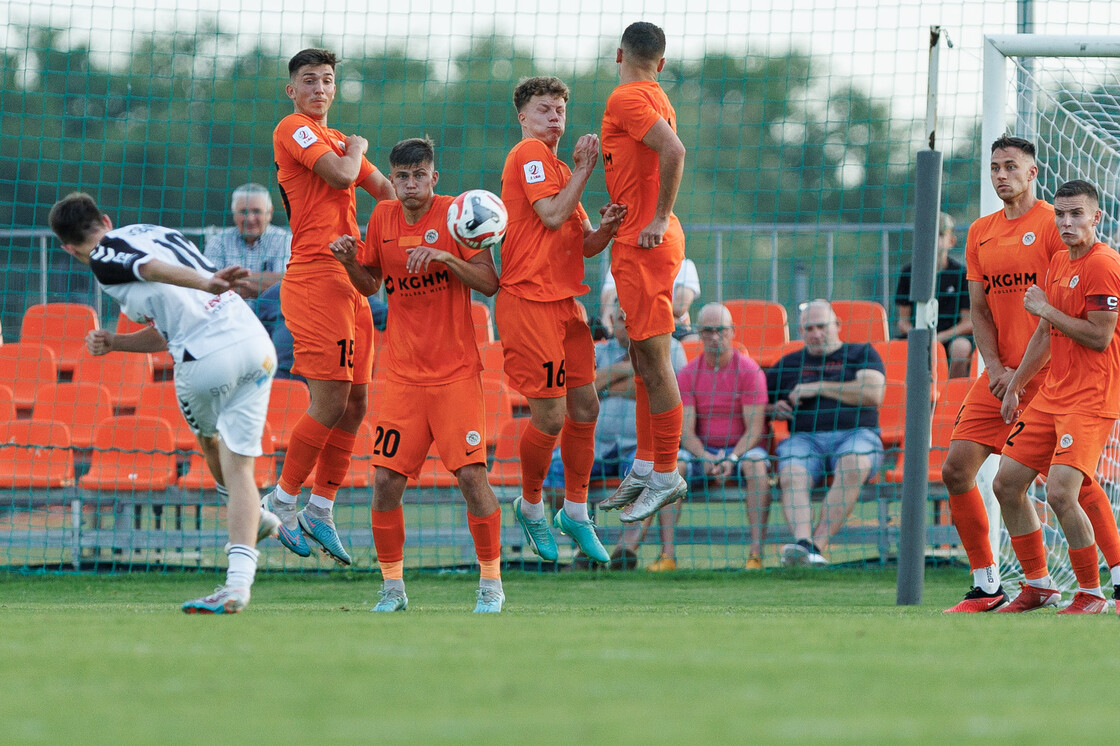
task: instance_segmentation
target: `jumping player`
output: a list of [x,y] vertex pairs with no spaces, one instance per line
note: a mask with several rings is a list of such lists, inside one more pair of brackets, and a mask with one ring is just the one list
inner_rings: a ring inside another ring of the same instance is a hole
[[446,228],[446,213],[454,198],[433,193],[438,180],[431,140],[414,138],[399,142],[390,153],[391,180],[398,199],[377,204],[370,218],[364,248],[356,238],[347,234],[329,246],[360,294],[369,296],[385,285],[389,308],[384,350],[387,384],[378,418],[372,462],[376,467],[371,518],[373,537],[384,583],[375,611],[389,612],[407,609],[403,572],[404,519],[401,503],[408,477],[417,477],[433,441],[445,466],[455,474],[467,505],[467,517],[481,571],[475,613],[500,613],[505,598],[500,575],[500,507],[487,479],[484,406],[480,372],[482,368],[471,319],[470,289],[492,297],[498,290],[498,278],[489,250],[471,251],[454,242]]
[[[307,379],[311,405],[294,427],[278,485],[265,502],[283,521],[278,537],[286,547],[301,557],[311,553],[300,529],[336,561],[348,565],[351,561],[337,534],[333,520],[333,500],[347,472],[357,432],[365,415],[373,360],[373,329],[368,300],[354,290],[341,267],[331,259],[330,242],[341,235],[358,236],[354,187],[360,186],[377,199],[392,199],[392,190],[386,178],[363,156],[369,145],[364,138],[327,128],[328,112],[335,95],[335,54],[323,49],[303,49],[288,62],[290,79],[285,91],[296,109],[275,127],[273,140],[278,182],[292,230],[291,258],[280,289],[281,309],[294,340],[294,372]],[[307,508],[297,513],[299,493],[313,468],[316,474]]]
[[261,441],[276,360],[275,350],[262,325],[235,290],[250,273],[236,266],[218,270],[178,230],[145,224],[115,228],[90,195],[75,192],[53,205],[48,220],[66,252],[90,268],[103,290],[115,299],[130,318],[153,325],[128,335],[95,329],[85,339],[89,353],[100,356],[111,351],[154,352],[169,349],[173,358],[175,387],[182,413],[198,439],[208,465],[223,495],[228,496],[228,569],[225,585],[209,596],[189,601],[181,607],[188,613],[237,613],[248,604],[259,556],[255,544],[278,529],[279,519],[261,508],[254,478],[254,459],[262,454]]
[[[1058,614],[1090,614],[1103,612],[1108,607],[1101,591],[1094,527],[1077,499],[1084,483],[1090,482],[1120,410],[1120,329],[1116,324],[1120,307],[1120,255],[1097,239],[1096,228],[1102,217],[1097,189],[1087,181],[1075,180],[1065,183],[1055,191],[1054,208],[1057,227],[1068,250],[1054,255],[1042,286],[1033,284],[1024,292],[1023,305],[1039,322],[1019,366],[1008,383],[1001,410],[1005,421],[1014,424],[1006,441],[993,487],[1015,552],[1026,577],[1020,594],[1000,612],[1023,612],[1056,604],[1062,596],[1049,577],[1044,542],[1038,516],[1025,493],[1039,473],[1047,474],[1046,497],[1066,536],[1070,561],[1079,586],[1071,604]],[[1049,360],[1050,370],[1034,398],[1019,415],[1019,392]]]
[[[1067,251],[1054,222],[1053,207],[1035,196],[1034,184],[1037,174],[1033,144],[1021,138],[1004,136],[992,143],[990,173],[993,186],[1005,207],[974,222],[968,233],[966,257],[972,319],[976,344],[986,368],[967,395],[959,413],[942,471],[942,480],[947,487],[952,517],[968,556],[974,584],[961,602],[945,611],[951,613],[991,612],[1009,603],[989,541],[989,519],[975,480],[977,473],[989,454],[1001,452],[1010,430],[999,411],[1008,384],[1018,367],[1039,320],[1024,309],[1022,300],[1025,289],[1045,276],[1052,255]],[[1093,522],[1102,552],[1111,568],[1120,565],[1120,540],[1107,496],[1094,480],[1083,485],[1079,499]],[[1025,384],[1019,399],[1024,405],[1034,396],[1046,375],[1040,375]],[[1113,583],[1120,583],[1115,568]]]
[[533,77],[520,82],[512,96],[523,138],[508,154],[503,171],[501,197],[510,217],[501,251],[502,273],[494,311],[504,349],[504,367],[512,386],[528,399],[531,417],[519,444],[523,495],[514,501],[514,514],[533,550],[545,560],[555,561],[559,553],[545,514],[541,491],[558,437],[565,476],[565,503],[553,520],[560,531],[573,537],[585,555],[596,561],[607,563],[610,558],[596,534],[587,509],[587,491],[594,459],[594,436],[599,407],[595,387],[594,344],[588,324],[581,316],[574,298],[589,291],[584,282],[584,257],[601,253],[618,229],[626,209],[614,204],[607,205],[599,229],[594,231],[579,198],[598,160],[598,136],[589,134],[579,138],[573,151],[574,173],[557,155],[558,142],[564,134],[569,88],[557,77]]
[[683,408],[671,361],[669,341],[676,325],[673,310],[673,284],[684,257],[684,232],[672,210],[683,173],[685,149],[675,131],[676,113],[656,79],[664,66],[665,36],[662,29],[644,21],[627,26],[616,54],[620,83],[608,99],[602,123],[602,146],[606,183],[612,202],[627,207],[627,220],[617,233],[612,250],[611,270],[631,341],[629,352],[636,372],[637,452],[632,470],[613,495],[599,505],[604,509],[624,508],[622,522],[637,522],[687,494],[687,483],[675,469],[682,428]]

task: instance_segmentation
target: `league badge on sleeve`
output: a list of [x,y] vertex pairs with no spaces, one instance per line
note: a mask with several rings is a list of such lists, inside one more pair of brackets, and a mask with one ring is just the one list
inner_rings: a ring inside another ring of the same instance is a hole
[[319,140],[313,131],[306,125],[295,130],[292,136],[295,141],[300,147],[305,149]]

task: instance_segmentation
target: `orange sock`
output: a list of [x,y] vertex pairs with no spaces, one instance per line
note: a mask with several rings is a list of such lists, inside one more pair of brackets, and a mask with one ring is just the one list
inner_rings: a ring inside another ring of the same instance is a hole
[[1072,567],[1080,588],[1089,590],[1100,587],[1100,575],[1098,562],[1097,545],[1093,543],[1086,547],[1077,549],[1069,548],[1068,553]]
[[635,388],[636,407],[635,418],[637,447],[635,456],[636,460],[654,461],[655,452],[651,421],[648,393],[643,380],[640,376],[634,376]]
[[542,485],[549,468],[557,437],[546,434],[530,423],[526,427],[519,443],[521,465],[522,497],[526,502],[535,503],[541,502]]
[[1104,490],[1096,480],[1090,480],[1082,485],[1078,498],[1080,505],[1087,515],[1093,527],[1096,543],[1109,568],[1120,565],[1120,535],[1110,502]]
[[989,521],[982,497],[975,484],[972,489],[962,495],[949,495],[949,502],[952,519],[969,559],[970,569],[974,571],[988,567],[995,563],[989,538]]
[[1042,531],[1041,528],[1028,534],[1010,537],[1014,552],[1019,561],[1025,576],[1028,580],[1042,578],[1049,574]]
[[482,579],[500,579],[501,543],[501,508],[484,517],[479,517],[467,512],[468,526],[473,539],[476,551],[476,555],[480,565]]
[[676,470],[678,453],[680,448],[683,417],[683,405],[679,405],[665,412],[650,415],[651,428],[655,451],[654,458],[654,470],[658,472],[667,472]]
[[371,525],[376,554],[384,579],[403,579],[403,548],[405,540],[405,526],[402,506],[389,511],[381,511],[371,510]]
[[587,502],[588,486],[595,456],[594,451],[594,435],[596,426],[595,422],[578,422],[566,417],[560,435],[561,455],[564,467],[565,479],[565,500],[572,502],[583,503]]
[[312,494],[317,495],[333,500],[339,488],[347,475],[357,435],[334,427],[319,454],[316,466],[316,476]]
[[284,492],[297,496],[311,471],[315,466],[317,460],[331,433],[331,429],[320,423],[305,413],[297,422],[291,433],[289,447],[285,455],[279,485]]

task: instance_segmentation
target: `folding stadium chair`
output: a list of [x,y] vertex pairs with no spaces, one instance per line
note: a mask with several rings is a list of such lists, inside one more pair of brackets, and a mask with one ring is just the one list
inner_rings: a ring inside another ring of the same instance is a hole
[[55,353],[47,346],[36,343],[10,343],[0,346],[0,380],[12,389],[12,398],[18,414],[21,410],[29,414],[40,386],[46,383],[58,382],[58,370]]
[[272,383],[267,420],[276,439],[276,448],[284,452],[288,449],[292,430],[299,419],[306,411],[310,404],[310,395],[305,383],[292,379],[274,379]]
[[505,382],[504,375],[493,371],[485,371],[481,374],[486,416],[485,425],[485,446],[490,449],[495,446],[498,434],[505,423],[514,418],[512,401],[509,387]]
[[139,404],[142,388],[153,381],[153,366],[150,354],[113,352],[100,356],[94,356],[85,351],[79,358],[73,373],[73,380],[97,383],[105,386],[109,389],[115,414],[133,414]]
[[781,304],[758,300],[734,299],[724,301],[724,305],[730,310],[735,331],[735,341],[745,346],[750,356],[763,367],[770,367],[779,359],[782,346],[790,340],[786,309]]
[[[262,434],[262,446],[263,454],[254,460],[254,483],[260,489],[270,488],[276,482],[276,467],[275,440],[266,421]],[[177,487],[186,490],[210,490],[216,488],[216,482],[201,452],[196,450],[191,452],[187,462],[187,472],[177,480]]]
[[69,423],[71,443],[74,448],[88,449],[93,446],[94,434],[98,424],[113,415],[111,395],[107,387],[93,382],[76,381],[59,383],[46,383],[39,388],[32,411],[32,418],[38,420],[55,420]]
[[[151,354],[154,376],[161,380],[169,378],[174,366],[174,361],[169,351],[163,351]],[[148,326],[131,320],[123,312],[118,318],[115,331],[119,334],[126,334],[142,330]]]
[[504,370],[504,354],[502,344],[496,340],[492,342],[479,343],[479,350],[484,370],[489,370],[500,371]]
[[112,417],[100,423],[95,432],[90,469],[77,483],[84,489],[99,491],[164,491],[176,481],[177,474],[173,432],[170,424],[162,418],[131,415]]
[[174,436],[175,450],[189,452],[197,449],[197,439],[184,418],[179,407],[178,399],[173,381],[150,382],[141,388],[139,402],[136,408],[135,415],[163,418],[172,426]]
[[859,300],[837,300],[830,303],[840,322],[841,336],[845,342],[854,343],[886,342],[890,337],[887,314],[883,306],[875,301]]
[[471,306],[472,320],[474,325],[476,341],[480,344],[495,342],[495,337],[492,316],[490,309],[487,305],[479,301],[471,300]]
[[0,384],[0,423],[10,421],[16,419],[16,410],[13,391],[10,385]]
[[686,359],[691,362],[702,354],[703,350],[703,344],[701,339],[688,339],[680,342],[685,353]]
[[73,303],[32,304],[25,312],[21,324],[20,341],[43,344],[51,348],[55,354],[59,369],[65,377],[72,373],[85,348],[85,338],[87,333],[100,327],[95,309],[85,304]]
[[502,424],[497,436],[489,478],[491,485],[496,486],[520,486],[519,441],[529,423],[529,418],[517,418],[508,420]]
[[30,419],[0,423],[0,489],[44,489],[66,487],[74,484],[75,476],[74,462],[68,426],[63,421]]
[[439,456],[434,443],[425,460],[418,478],[415,482],[410,481],[410,485],[426,488],[447,488],[457,486],[458,482],[457,477],[445,467],[442,460]]

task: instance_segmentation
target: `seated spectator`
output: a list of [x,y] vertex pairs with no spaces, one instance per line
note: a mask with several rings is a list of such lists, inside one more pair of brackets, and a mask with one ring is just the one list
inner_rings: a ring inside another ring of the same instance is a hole
[[[685,258],[674,281],[673,296],[673,312],[676,319],[676,329],[672,336],[679,340],[696,339],[696,333],[691,325],[690,310],[692,303],[699,297],[701,290],[696,264],[690,259]],[[617,293],[614,277],[608,269],[601,289],[600,304],[602,311],[601,321],[604,328],[610,333],[611,327],[610,312],[617,303]]]
[[211,236],[205,241],[204,252],[210,262],[219,268],[236,265],[249,270],[244,286],[237,291],[255,308],[254,302],[264,291],[278,284],[282,277],[290,257],[291,233],[287,230],[271,224],[273,209],[270,193],[266,187],[255,183],[246,183],[233,190],[231,201],[234,225]]
[[[973,347],[969,291],[965,267],[948,255],[956,243],[955,222],[947,213],[940,213],[938,248],[938,270],[935,293],[938,304],[937,340],[944,346],[948,357],[950,377],[969,377]],[[914,322],[914,309],[909,299],[912,268],[908,263],[903,268],[898,281],[895,297],[898,336],[905,339]]]
[[[634,374],[628,351],[629,342],[621,309],[616,304],[611,314],[613,338],[595,346],[596,388],[601,403],[595,434],[595,459],[591,474],[592,480],[612,477],[624,478],[631,468],[637,448],[635,413],[636,408]],[[644,533],[642,524],[627,525],[621,544],[612,552],[612,567],[631,570],[638,563],[636,550]],[[564,477],[560,451],[556,448],[543,486],[550,498],[563,498]],[[679,371],[686,363],[685,353],[679,342],[671,340],[671,353],[674,370]],[[573,567],[587,569],[588,559],[578,554]]]
[[[733,321],[730,311],[720,303],[709,303],[700,310],[698,331],[703,344],[702,354],[687,364],[677,375],[683,405],[682,444],[678,466],[679,472],[690,480],[690,487],[702,489],[709,483],[717,485],[741,482],[746,486],[746,508],[752,543],[746,569],[762,569],[763,545],[770,504],[770,493],[767,472],[768,453],[764,443],[767,396],[766,377],[759,365],[747,355],[736,349],[733,340]],[[660,513],[662,524],[669,523],[675,527],[678,505],[672,504],[664,507]],[[663,555],[661,559],[667,569],[675,568],[674,557]]]
[[[277,370],[274,378],[305,380],[291,372],[294,361],[294,340],[286,325],[281,309],[280,298],[280,284],[277,283],[261,294],[257,301],[256,314],[272,340],[277,354]],[[387,305],[376,296],[368,296],[374,325],[379,331],[385,330],[387,317]]]
[[[882,359],[870,344],[843,344],[837,318],[828,300],[815,300],[801,305],[799,324],[805,348],[783,357],[766,375],[774,419],[789,420],[790,437],[778,445],[776,453],[784,514],[796,542],[782,546],[782,562],[787,565],[827,565],[823,552],[852,511],[865,481],[882,462],[883,449],[878,427],[878,410],[886,387]],[[831,475],[834,479],[825,497],[817,527],[813,529],[810,490]]]

